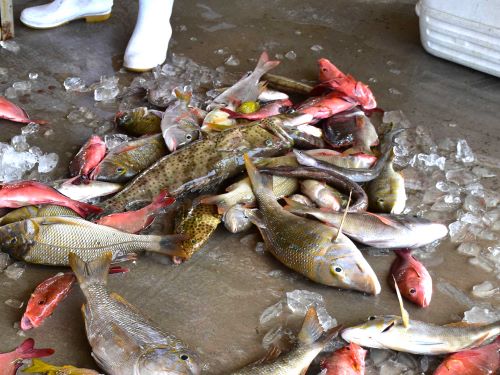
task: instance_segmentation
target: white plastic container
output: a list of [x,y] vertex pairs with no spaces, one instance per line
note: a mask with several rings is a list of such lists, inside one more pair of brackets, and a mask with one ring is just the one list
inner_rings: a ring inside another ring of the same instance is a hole
[[416,12],[420,19],[420,31],[422,45],[428,52],[439,57],[500,77],[500,0],[420,0],[416,6]]

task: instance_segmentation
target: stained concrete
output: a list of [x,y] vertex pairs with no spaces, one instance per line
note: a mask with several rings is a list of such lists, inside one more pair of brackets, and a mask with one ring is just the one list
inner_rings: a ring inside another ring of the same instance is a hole
[[[280,0],[256,1],[176,1],[172,19],[174,34],[169,51],[183,54],[204,65],[214,68],[223,64],[224,57],[213,52],[226,46],[242,62],[239,66],[226,68],[235,72],[242,72],[253,68],[253,60],[264,47],[273,55],[293,50],[298,55],[295,61],[285,60],[275,72],[299,79],[315,80],[316,61],[321,56],[331,58],[340,68],[369,83],[383,109],[402,109],[413,124],[429,128],[436,138],[449,137],[465,138],[486,164],[497,165],[500,159],[498,110],[500,101],[500,79],[428,55],[420,46],[418,24],[413,1],[317,1]],[[110,278],[109,287],[143,310],[167,330],[174,333],[200,352],[209,374],[225,373],[262,356],[260,341],[264,333],[258,327],[258,317],[265,308],[280,299],[286,291],[305,289],[321,293],[326,300],[328,310],[341,323],[348,325],[363,320],[369,315],[398,312],[396,300],[385,280],[392,257],[368,257],[383,285],[382,295],[373,297],[316,285],[286,269],[268,254],[261,255],[253,251],[256,235],[248,247],[238,241],[245,235],[230,235],[220,228],[204,250],[179,268],[162,264],[149,257],[142,257],[128,274]],[[78,106],[92,107],[104,119],[111,119],[117,105],[95,105],[90,94],[67,94],[62,88],[62,81],[69,76],[79,76],[89,83],[117,72],[123,52],[134,25],[138,2],[116,1],[112,18],[105,23],[89,24],[79,21],[51,30],[31,30],[16,22],[16,40],[22,50],[16,55],[0,49],[0,66],[9,68],[9,77],[0,81],[0,93],[14,82],[26,79],[29,72],[37,72],[40,77],[32,94],[19,99],[33,117],[48,119],[55,135],[34,141],[46,151],[54,150],[62,156],[58,168],[51,177],[62,177],[72,154],[92,131],[88,128],[70,123],[65,116]],[[96,368],[86,340],[80,310],[84,297],[77,288],[42,327],[26,334],[43,347],[53,347],[56,351],[50,362]],[[461,290],[469,291],[472,286],[487,279],[496,282],[491,275],[469,265],[466,257],[456,254],[455,245],[445,241],[438,249],[445,262],[429,262],[428,267],[435,280],[447,280]],[[431,306],[426,311],[407,305],[412,317],[440,324],[461,318],[462,312],[471,308],[436,290]],[[24,277],[15,282],[0,274],[0,301],[13,298],[26,301],[35,285],[56,271],[51,267],[28,266]],[[0,307],[0,352],[10,350],[22,340],[13,325],[22,315],[21,311],[10,308],[1,302]],[[19,132],[19,126],[1,121],[0,141],[6,141]],[[24,7],[44,2],[20,0],[15,2],[15,20]],[[205,4],[221,16],[210,21]],[[227,22],[226,29],[210,32],[206,29]],[[310,47],[316,43],[324,47],[320,53],[311,51]],[[127,81],[135,76],[130,73],[120,73],[120,79]],[[390,87],[398,90],[400,95],[390,94]],[[280,270],[280,276],[270,272]]]

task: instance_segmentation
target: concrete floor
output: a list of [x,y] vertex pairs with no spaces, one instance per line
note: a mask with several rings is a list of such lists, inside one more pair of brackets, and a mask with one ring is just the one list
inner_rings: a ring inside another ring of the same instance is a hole
[[[414,1],[287,0],[249,1],[183,0],[175,3],[172,21],[174,33],[170,51],[186,55],[201,64],[214,68],[223,64],[224,57],[213,53],[217,49],[226,47],[241,60],[241,66],[227,68],[235,72],[242,72],[253,68],[254,63],[247,60],[257,56],[264,47],[272,54],[296,51],[297,59],[291,63],[285,59],[275,73],[314,81],[316,74],[315,61],[322,56],[329,58],[345,71],[370,84],[381,107],[387,110],[402,109],[413,124],[429,128],[436,139],[444,137],[465,138],[484,163],[498,166],[500,133],[498,114],[500,99],[500,79],[430,56],[422,48],[419,41],[418,19],[414,11]],[[178,268],[161,264],[148,257],[141,258],[129,274],[110,278],[109,287],[143,310],[169,332],[173,332],[200,352],[210,374],[225,373],[261,356],[263,351],[260,344],[263,333],[258,330],[258,319],[262,311],[282,297],[287,290],[306,289],[321,293],[325,298],[329,312],[345,325],[356,323],[370,315],[398,312],[396,299],[385,283],[385,275],[392,257],[368,257],[384,287],[381,295],[374,297],[319,286],[293,274],[268,255],[260,255],[252,250],[257,234],[250,246],[242,246],[239,240],[245,235],[230,235],[220,228],[204,251]],[[0,79],[0,93],[16,81],[25,80],[29,72],[39,72],[38,89],[20,100],[33,117],[49,119],[54,136],[33,141],[47,151],[57,151],[61,156],[59,167],[52,177],[63,177],[70,157],[92,131],[88,128],[70,123],[65,116],[78,106],[93,107],[101,118],[112,119],[116,105],[95,105],[91,94],[66,94],[61,84],[67,76],[80,76],[88,83],[97,81],[101,75],[113,76],[120,67],[120,60],[134,26],[137,2],[117,0],[111,20],[100,24],[88,24],[78,21],[53,30],[31,30],[16,22],[16,40],[22,49],[17,56],[0,48],[0,66],[9,68],[9,77]],[[56,351],[50,362],[95,368],[85,336],[80,310],[83,297],[76,287],[74,292],[42,327],[28,334],[42,347],[53,347]],[[466,258],[455,253],[453,244],[445,241],[439,250],[445,261],[429,269],[434,277],[447,280],[460,289],[468,291],[472,286],[492,277],[469,265]],[[36,284],[55,272],[54,268],[29,266],[24,276],[16,283],[0,274],[0,301],[13,298],[26,301]],[[407,306],[413,318],[441,324],[461,318],[462,311],[470,309],[436,290],[431,306],[426,311]],[[23,313],[0,303],[0,352],[10,350],[22,341],[13,325]],[[1,122],[0,141],[6,141],[19,132],[18,125]],[[21,0],[15,2],[16,20],[22,8],[44,2]],[[211,32],[205,30],[226,21],[228,29]],[[210,21],[205,4],[222,16]],[[309,49],[314,43],[325,47],[320,54]],[[281,269],[283,277],[273,277],[268,272]],[[119,76],[126,82],[133,74],[123,73]],[[389,94],[389,88],[396,88],[401,95]]]

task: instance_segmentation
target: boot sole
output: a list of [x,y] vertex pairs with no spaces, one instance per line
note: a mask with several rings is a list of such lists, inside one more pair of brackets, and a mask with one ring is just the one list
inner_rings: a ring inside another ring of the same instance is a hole
[[106,14],[96,15],[84,16],[72,19],[55,25],[45,26],[36,26],[25,23],[22,19],[21,21],[24,25],[33,29],[43,30],[46,29],[50,29],[58,27],[69,23],[70,22],[78,20],[83,19],[88,23],[94,23],[103,22],[107,20],[111,17],[111,12]]

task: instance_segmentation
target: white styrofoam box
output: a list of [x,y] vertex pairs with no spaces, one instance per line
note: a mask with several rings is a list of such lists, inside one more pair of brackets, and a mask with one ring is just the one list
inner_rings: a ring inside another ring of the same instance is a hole
[[416,12],[420,19],[420,31],[422,45],[428,52],[439,57],[500,77],[500,0],[420,0],[416,6]]

